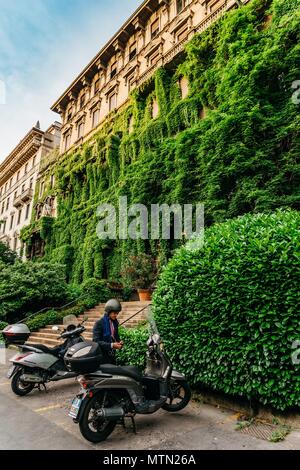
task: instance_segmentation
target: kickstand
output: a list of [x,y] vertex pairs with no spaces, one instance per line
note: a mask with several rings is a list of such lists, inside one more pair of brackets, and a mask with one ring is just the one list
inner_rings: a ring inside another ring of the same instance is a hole
[[38,389],[41,393],[41,390],[42,392],[41,387],[45,387],[44,388],[45,393],[48,393],[46,386],[43,382],[42,384],[38,384]]
[[[130,415],[132,416],[128,416],[126,417],[131,418],[132,426],[134,434],[137,434],[137,432],[134,416]],[[125,423],[125,418],[123,418],[125,417],[121,418],[120,423],[123,427],[126,432],[127,432],[126,421]]]
[[131,416],[132,425],[134,434],[137,434],[136,424],[135,421],[134,416]]

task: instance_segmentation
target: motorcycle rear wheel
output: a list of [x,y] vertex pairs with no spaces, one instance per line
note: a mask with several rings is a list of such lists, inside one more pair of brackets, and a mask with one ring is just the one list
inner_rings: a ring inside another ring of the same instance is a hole
[[20,377],[24,374],[24,370],[20,369],[14,375],[11,381],[11,388],[14,393],[19,396],[25,396],[31,392],[34,389],[35,385],[34,383],[29,383],[23,382]]
[[[171,380],[170,385],[169,392],[167,401],[162,407],[165,411],[172,412],[177,412],[185,408],[188,404],[191,398],[191,390],[188,383],[185,381],[179,381]],[[179,400],[178,402],[174,403],[174,400]]]
[[117,403],[116,397],[110,392],[108,397],[108,393],[104,399],[104,393],[98,394],[91,398],[85,409],[82,417],[79,424],[81,434],[84,438],[90,442],[95,443],[99,443],[107,439],[109,435],[113,432],[117,423],[116,421],[105,420],[105,419],[96,417],[95,414],[100,408],[105,407],[109,407]]

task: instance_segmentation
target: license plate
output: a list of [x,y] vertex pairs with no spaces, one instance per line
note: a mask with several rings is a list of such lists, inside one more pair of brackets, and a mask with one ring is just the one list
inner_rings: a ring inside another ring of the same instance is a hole
[[70,417],[76,420],[79,413],[80,408],[83,398],[76,397],[73,401],[71,407],[69,414]]
[[12,376],[15,370],[15,367],[17,366],[13,366],[8,370],[7,375],[7,377],[9,380]]

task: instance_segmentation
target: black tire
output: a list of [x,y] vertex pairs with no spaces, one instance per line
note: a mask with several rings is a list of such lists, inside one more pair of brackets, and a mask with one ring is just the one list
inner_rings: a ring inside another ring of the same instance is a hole
[[[171,380],[170,385],[168,398],[166,403],[162,407],[165,411],[172,412],[177,412],[185,408],[188,404],[191,399],[191,389],[186,381],[181,381]],[[175,403],[173,401],[177,399],[180,402]]]
[[11,381],[11,388],[14,393],[18,396],[25,396],[31,392],[34,389],[35,385],[34,383],[28,383],[22,382],[21,377],[23,375],[24,371],[20,368],[14,375]]
[[93,419],[91,415],[98,409],[104,406],[108,407],[116,404],[117,400],[116,396],[112,392],[108,390],[106,394],[101,392],[90,399],[85,409],[82,417],[79,423],[80,430],[83,437],[87,440],[92,443],[99,443],[106,440],[110,434],[114,431],[117,421],[113,421],[102,419],[97,418]]

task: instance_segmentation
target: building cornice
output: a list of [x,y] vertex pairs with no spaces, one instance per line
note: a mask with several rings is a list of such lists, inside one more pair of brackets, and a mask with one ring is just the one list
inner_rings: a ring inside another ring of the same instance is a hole
[[39,129],[34,127],[32,128],[9,155],[0,166],[0,187],[4,183],[30,159],[38,150],[42,144],[42,140],[44,135],[43,131]]
[[77,77],[68,88],[52,106],[51,110],[58,113],[65,109],[69,101],[69,93],[76,96],[83,87],[83,81],[91,79],[99,69],[99,67],[106,68],[107,64],[112,56],[122,49],[122,44],[126,45],[128,37],[132,35],[140,29],[143,29],[151,15],[160,8],[163,3],[168,4],[170,0],[145,0],[142,4],[131,16],[111,39],[100,51]]

